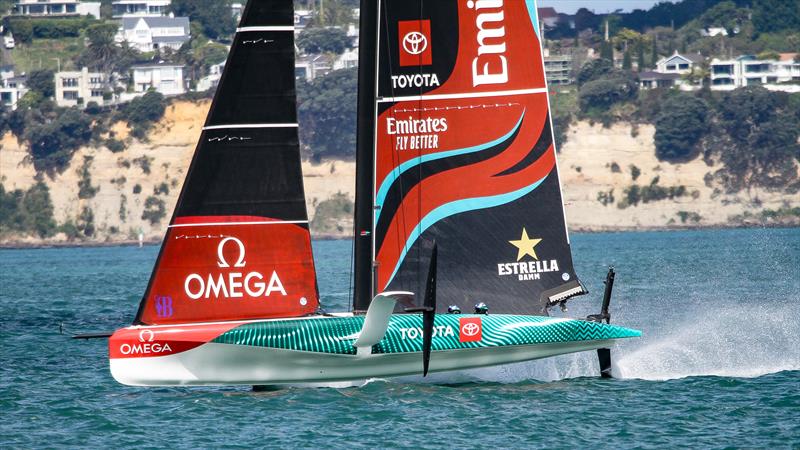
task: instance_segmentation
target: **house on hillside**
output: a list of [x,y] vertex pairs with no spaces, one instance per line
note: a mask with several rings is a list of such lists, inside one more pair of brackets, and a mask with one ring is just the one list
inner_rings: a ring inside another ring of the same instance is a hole
[[705,59],[702,55],[696,54],[689,54],[683,55],[676,51],[673,55],[660,59],[656,64],[656,69],[653,71],[644,71],[639,73],[639,83],[641,89],[672,88],[679,88],[682,90],[696,90],[702,86],[698,83],[692,83],[684,77],[698,69]]
[[79,0],[17,0],[14,5],[13,13],[16,15],[36,17],[51,16],[84,16],[89,15],[100,20],[100,2],[83,2]]
[[544,65],[547,82],[549,86],[569,85],[573,83],[572,75],[573,61],[572,55],[568,54],[554,54],[550,53],[549,49],[544,49]]
[[114,18],[147,17],[160,17],[167,16],[171,0],[114,0],[112,3],[112,14]]
[[348,49],[342,54],[337,56],[333,63],[332,68],[334,70],[353,68],[358,67],[358,49],[357,48],[353,49]]
[[307,81],[311,81],[317,77],[325,75],[332,70],[332,63],[326,55],[305,55],[296,59],[295,68],[295,75],[296,79],[304,79]]
[[86,106],[89,102],[94,102],[101,106],[113,103],[113,96],[112,92],[106,92],[109,88],[107,84],[107,75],[99,72],[89,72],[88,68],[84,68],[80,71],[64,71],[55,73],[55,101],[57,105],[61,107]]
[[184,78],[184,66],[161,63],[159,64],[140,65],[132,67],[132,80],[134,92],[138,94],[145,93],[149,90],[152,89],[166,96],[179,95],[184,94],[186,90]]
[[663,73],[652,71],[639,72],[639,80],[640,88],[645,90],[661,88],[671,88],[678,87],[681,82],[681,75],[676,73]]
[[116,38],[118,42],[127,42],[131,47],[143,52],[158,51],[165,48],[177,50],[185,43],[191,39],[190,24],[188,17],[131,17],[123,19],[120,29]]
[[733,60],[712,60],[710,68],[711,76],[711,90],[732,90],[740,87],[756,85],[762,85],[766,88],[771,90],[789,92],[800,92],[800,64],[797,60],[797,53],[785,53],[779,55],[779,59],[761,60],[751,55],[745,55]]
[[538,17],[540,24],[541,24],[548,28],[553,28],[557,26],[559,22],[559,15],[553,7],[543,7],[541,8],[537,8]]
[[29,91],[25,86],[27,79],[24,75],[20,76],[15,75],[13,66],[2,66],[0,69],[0,103],[2,107],[7,109],[16,110],[18,101]]
[[663,74],[684,74],[693,73],[691,72],[706,60],[701,54],[690,54],[682,55],[676,50],[673,55],[660,59],[656,64],[655,72]]
[[218,86],[220,80],[225,66],[225,61],[217,64],[213,65],[209,68],[209,74],[199,80],[198,81],[194,91],[200,92],[204,92]]
[[309,10],[298,10],[300,9],[294,11],[294,20],[295,32],[298,32],[305,28],[310,22],[314,15],[313,11]]

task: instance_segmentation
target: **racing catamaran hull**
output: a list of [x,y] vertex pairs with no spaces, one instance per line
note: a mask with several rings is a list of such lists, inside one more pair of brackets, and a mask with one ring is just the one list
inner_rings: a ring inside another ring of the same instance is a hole
[[[140,386],[221,385],[339,382],[420,374],[422,367],[422,320],[420,315],[393,315],[383,339],[366,354],[359,354],[353,345],[364,322],[363,316],[322,317],[244,322],[197,324],[180,326],[131,327],[117,331],[110,340],[110,372],[119,383]],[[449,315],[436,317],[430,372],[442,372],[506,364],[607,347],[618,339],[640,336],[639,332],[621,327],[578,320],[531,316],[495,315]]]

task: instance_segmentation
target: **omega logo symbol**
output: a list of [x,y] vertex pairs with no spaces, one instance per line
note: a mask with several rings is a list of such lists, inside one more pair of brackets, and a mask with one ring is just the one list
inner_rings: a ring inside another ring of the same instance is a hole
[[480,331],[479,325],[473,322],[465,323],[461,329],[461,333],[466,336],[471,337],[477,335]]
[[428,45],[428,41],[424,34],[417,31],[413,31],[406,34],[403,38],[402,44],[404,50],[408,53],[412,55],[417,55],[421,54],[426,51]]
[[139,336],[139,341],[142,342],[153,342],[154,340],[154,332],[148,329],[144,329],[140,331]]
[[233,237],[227,237],[220,242],[218,248],[218,267],[223,268],[227,268],[231,267],[228,262],[225,258],[223,253],[225,246],[228,242],[235,242],[238,247],[239,251],[239,255],[237,260],[233,267],[245,267],[246,263],[244,260],[245,256],[245,248],[243,242],[237,238]]

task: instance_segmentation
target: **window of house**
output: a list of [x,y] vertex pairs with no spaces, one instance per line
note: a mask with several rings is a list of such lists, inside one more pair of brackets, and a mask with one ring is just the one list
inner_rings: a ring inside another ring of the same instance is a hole
[[103,97],[103,91],[101,90],[91,90],[91,97]]
[[77,87],[78,85],[78,79],[76,78],[65,78],[63,79],[62,80],[62,87]]
[[679,67],[680,70],[685,70],[689,69],[689,64],[680,64]]
[[667,70],[676,70],[676,65],[672,64],[668,65],[666,67]]
[[93,84],[98,84],[102,83],[102,79],[99,77],[91,77],[90,79],[90,83]]
[[63,95],[64,100],[73,100],[77,101],[79,97],[78,92],[76,91],[65,91],[64,90]]

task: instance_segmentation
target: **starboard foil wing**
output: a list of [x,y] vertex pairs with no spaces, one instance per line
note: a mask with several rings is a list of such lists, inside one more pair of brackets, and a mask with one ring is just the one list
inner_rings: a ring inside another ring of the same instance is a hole
[[227,62],[148,286],[135,320],[139,324],[164,324],[299,316],[315,312],[318,307],[318,297],[300,163],[295,92],[293,0],[251,0],[246,7],[230,51]]
[[[357,216],[357,259],[368,235],[374,271],[369,283],[371,291],[397,290],[424,291],[425,269],[434,241],[439,243],[439,274],[437,282],[440,311],[453,303],[468,307],[477,302],[486,302],[494,313],[544,314],[547,306],[585,292],[574,271],[561,194],[535,3],[529,0],[382,0],[371,10],[362,4],[362,13],[375,11],[377,45],[372,62],[362,61],[362,79],[368,80],[371,70],[377,84],[372,91],[362,89],[360,103],[359,162],[372,161],[373,172],[368,194],[361,188],[358,202],[370,201],[369,207],[357,204],[357,210],[371,210],[371,217]],[[371,295],[356,294],[354,310],[363,310]],[[363,116],[371,106],[372,123]],[[366,290],[357,278],[356,289]]]

